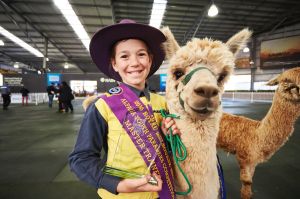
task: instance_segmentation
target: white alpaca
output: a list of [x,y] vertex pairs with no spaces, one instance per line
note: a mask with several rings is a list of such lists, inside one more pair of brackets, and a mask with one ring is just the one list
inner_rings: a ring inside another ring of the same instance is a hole
[[[171,32],[167,27],[161,31],[166,35],[167,40],[163,47],[164,47],[167,57],[170,60],[166,88],[166,96],[169,112],[180,116],[180,119],[176,119],[176,123],[182,133],[181,138],[187,149],[188,153],[188,157],[181,165],[191,183],[193,188],[190,194],[181,198],[198,199],[215,199],[219,198],[219,190],[220,186],[217,168],[216,145],[222,111],[220,104],[221,96],[223,92],[223,87],[233,69],[236,54],[245,44],[251,34],[247,29],[242,30],[231,38],[225,43],[208,39],[199,39],[195,38],[184,46],[180,48]],[[177,169],[175,169],[175,175],[178,186],[176,191],[185,191],[187,188],[187,184]]]
[[[176,124],[182,133],[181,138],[187,149],[188,153],[188,157],[181,165],[193,187],[191,193],[186,196],[177,196],[177,198],[196,199],[216,199],[220,197],[219,192],[220,186],[217,168],[216,145],[222,111],[220,104],[224,84],[232,72],[236,54],[244,45],[252,33],[246,29],[241,31],[232,37],[225,43],[208,39],[194,39],[186,44],[186,46],[180,48],[172,33],[167,27],[162,30],[167,39],[163,46],[168,60],[170,60],[166,88],[166,96],[168,107],[170,112],[180,116],[180,119],[176,119]],[[184,178],[175,167],[175,179],[177,186],[177,191],[185,191],[187,188]],[[84,100],[83,105],[85,109],[96,96]]]
[[256,166],[260,163],[267,161],[280,147],[284,145],[293,132],[295,121],[300,117],[300,66],[286,71],[277,77],[269,81],[267,85],[279,85],[274,96],[272,105],[268,113],[261,122],[244,117],[224,113],[222,117],[217,145],[226,151],[235,154],[236,157],[240,166],[240,179],[242,183],[241,194],[241,199],[250,199],[252,196],[251,185]]

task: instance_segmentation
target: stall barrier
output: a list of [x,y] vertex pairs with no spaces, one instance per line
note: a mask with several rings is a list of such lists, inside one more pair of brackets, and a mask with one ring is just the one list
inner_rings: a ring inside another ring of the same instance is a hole
[[[239,101],[248,101],[252,102],[257,101],[262,101],[271,102],[273,98],[274,94],[274,92],[225,92],[222,98],[226,100]],[[46,93],[30,93],[28,99],[28,103],[37,105],[41,103],[48,103],[48,94]],[[11,103],[19,104],[22,103],[22,95],[18,93],[12,93],[11,98]],[[76,97],[76,99],[83,99],[86,97]],[[161,92],[158,94],[165,95],[165,93]],[[1,97],[0,102],[1,104],[3,100]],[[54,101],[58,100],[55,96]]]
[[[28,102],[29,104],[33,104],[37,105],[39,104],[48,102],[48,94],[46,93],[29,93],[28,98]],[[11,96],[11,103],[14,104],[21,104],[22,102],[22,95],[19,93],[12,93]],[[3,100],[1,96],[0,103],[3,103]],[[54,98],[54,100],[57,100],[57,98]]]
[[274,92],[225,92],[222,97],[223,99],[235,101],[248,101],[253,102],[255,101],[270,102],[273,100]]
[[[222,97],[222,99],[226,100],[239,101],[250,101],[252,102],[257,101],[266,102],[270,102],[273,100],[274,92],[225,92]],[[165,96],[165,92],[158,92],[158,94]]]

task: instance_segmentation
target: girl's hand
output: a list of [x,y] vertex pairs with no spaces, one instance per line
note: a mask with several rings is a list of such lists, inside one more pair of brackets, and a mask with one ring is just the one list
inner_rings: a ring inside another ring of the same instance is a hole
[[162,181],[160,176],[154,173],[153,174],[153,175],[156,179],[158,181],[158,185],[152,185],[148,183],[151,177],[150,175],[146,175],[145,177],[138,179],[124,179],[121,181],[120,182],[117,187],[117,192],[122,193],[142,192],[156,192],[161,191],[162,187]]
[[177,135],[181,136],[181,133],[176,124],[174,119],[170,117],[166,117],[168,118],[163,118],[162,124],[161,128],[163,132],[165,135],[170,133],[171,132],[167,130],[171,127],[172,131],[173,136],[174,135],[178,134]]

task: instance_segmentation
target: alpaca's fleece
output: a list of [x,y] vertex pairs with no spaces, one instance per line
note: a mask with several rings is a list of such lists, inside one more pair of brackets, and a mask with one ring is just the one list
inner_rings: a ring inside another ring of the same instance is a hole
[[[194,38],[184,46],[180,48],[171,32],[167,27],[161,30],[167,36],[167,41],[164,46],[167,57],[170,58],[169,63],[168,75],[166,85],[166,96],[168,107],[170,112],[178,115],[182,118],[176,120],[176,123],[182,134],[181,138],[188,151],[188,157],[181,165],[188,177],[193,187],[192,192],[187,196],[183,196],[183,198],[194,198],[217,199],[219,196],[219,188],[220,188],[217,169],[216,144],[220,120],[222,113],[222,109],[220,105],[224,84],[233,70],[236,53],[244,46],[251,34],[247,29],[241,31],[224,43],[205,38],[201,39]],[[185,191],[187,186],[181,174],[175,168],[175,175],[178,186],[176,191]]]
[[96,100],[97,96],[98,95],[92,95],[94,96],[90,96],[86,98],[85,98],[82,104],[84,110],[86,110],[91,103]]
[[299,118],[300,114],[300,67],[286,71],[277,77],[269,81],[267,85],[279,85],[274,96],[272,105],[268,113],[262,121],[257,121],[244,117],[224,113],[221,120],[219,136],[218,137],[217,146],[231,153],[236,154],[236,157],[240,166],[240,177],[242,184],[241,195],[242,199],[250,199],[252,196],[251,185],[256,165],[269,159],[288,140],[289,136],[293,133],[295,121]]
[[168,27],[163,27],[161,31],[163,32],[168,42],[164,42],[163,44],[163,48],[165,51],[166,59],[168,59],[169,60],[175,53],[180,47],[174,37],[174,35],[173,35]]

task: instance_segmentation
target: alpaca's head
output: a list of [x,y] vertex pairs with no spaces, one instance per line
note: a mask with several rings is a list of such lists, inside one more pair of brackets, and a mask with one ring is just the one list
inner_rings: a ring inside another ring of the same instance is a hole
[[251,33],[247,28],[241,31],[232,37],[225,43],[205,38],[206,39],[201,39],[195,38],[190,41],[184,46],[180,48],[171,32],[168,28],[163,28],[162,31],[166,36],[167,40],[164,45],[164,49],[169,60],[169,65],[166,89],[166,95],[169,109],[178,113],[187,113],[191,118],[199,120],[204,120],[212,115],[219,107],[221,98],[224,88],[224,84],[228,79],[233,70],[235,60],[235,56],[243,46],[244,46],[251,35]]
[[297,68],[290,69],[284,72],[268,82],[267,85],[273,86],[274,85],[278,85],[278,87],[276,93],[278,95],[280,95],[280,97],[285,99],[288,101],[290,101],[298,103],[300,106],[300,67],[295,67]]

